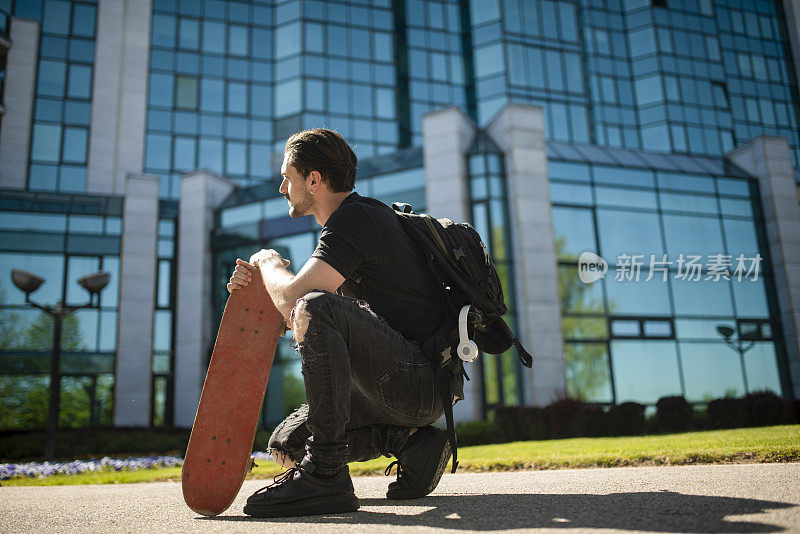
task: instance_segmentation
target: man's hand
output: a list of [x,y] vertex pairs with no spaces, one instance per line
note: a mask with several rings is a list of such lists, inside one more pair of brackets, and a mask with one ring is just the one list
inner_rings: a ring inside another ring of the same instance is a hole
[[226,287],[231,294],[236,290],[247,286],[252,280],[252,272],[255,268],[255,266],[238,258],[236,261],[236,266],[232,274]]
[[272,249],[262,249],[251,256],[249,263],[253,266],[259,267],[264,264],[285,268],[289,266],[290,262],[282,257],[278,252]]

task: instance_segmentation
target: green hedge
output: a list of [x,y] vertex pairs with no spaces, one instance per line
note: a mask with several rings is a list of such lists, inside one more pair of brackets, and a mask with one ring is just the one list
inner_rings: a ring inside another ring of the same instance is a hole
[[656,415],[645,419],[645,405],[629,402],[609,407],[589,404],[573,399],[560,399],[545,407],[517,406],[500,407],[495,410],[492,432],[482,431],[492,437],[493,441],[479,442],[481,434],[473,431],[471,427],[459,426],[459,441],[463,442],[460,431],[466,431],[469,444],[578,437],[637,435],[648,433],[661,433],[708,429],[800,423],[800,403],[788,401],[770,391],[752,392],[742,398],[724,398],[711,401],[704,410],[697,410],[681,396],[670,396],[659,399],[656,405]]
[[[458,443],[463,446],[518,441],[550,439],[554,438],[635,435],[664,432],[800,423],[800,402],[791,403],[769,391],[751,393],[742,398],[724,398],[712,400],[704,410],[696,410],[682,397],[665,397],[656,402],[656,416],[645,419],[645,405],[629,402],[607,407],[589,404],[573,399],[560,399],[545,407],[511,406],[497,408],[491,420],[457,424]],[[55,458],[69,459],[108,455],[184,454],[189,437],[189,429],[100,428],[81,430],[60,430],[57,435]],[[43,459],[46,433],[40,431],[15,432],[0,432],[0,462]],[[254,450],[265,450],[270,432],[258,431]]]

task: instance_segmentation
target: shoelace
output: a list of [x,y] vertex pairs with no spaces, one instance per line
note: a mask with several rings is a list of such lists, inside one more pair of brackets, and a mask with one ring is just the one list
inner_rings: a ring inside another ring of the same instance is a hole
[[385,476],[390,476],[392,468],[396,465],[397,467],[397,476],[399,480],[403,475],[403,472],[402,467],[398,460],[394,461],[388,465],[384,472]]
[[261,488],[254,493],[259,494],[265,491],[268,491],[281,485],[288,481],[293,479],[296,473],[300,471],[300,467],[292,467],[281,473],[280,473],[273,478],[273,483],[267,486]]

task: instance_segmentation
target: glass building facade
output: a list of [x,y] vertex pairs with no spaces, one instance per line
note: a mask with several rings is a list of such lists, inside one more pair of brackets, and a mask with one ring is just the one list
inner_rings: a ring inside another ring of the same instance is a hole
[[[319,229],[311,219],[290,220],[276,181],[287,136],[311,126],[336,129],[352,144],[360,160],[356,191],[388,202],[408,202],[419,212],[442,204],[431,198],[441,169],[428,159],[423,117],[434,110],[457,107],[479,134],[460,149],[465,173],[464,218],[478,229],[503,279],[511,327],[525,333],[528,304],[522,297],[520,240],[536,229],[515,226],[509,182],[513,163],[486,131],[499,112],[515,102],[543,108],[563,350],[563,374],[567,394],[597,403],[654,402],[663,395],[681,394],[693,402],[767,388],[791,397],[790,354],[781,331],[778,278],[770,258],[767,216],[757,179],[727,162],[732,150],[761,135],[786,138],[794,168],[800,167],[800,96],[784,1],[762,0],[154,0],[143,3],[146,13],[125,13],[121,6],[130,0],[0,0],[0,35],[13,35],[16,20],[37,21],[24,168],[17,176],[0,176],[0,412],[0,429],[42,427],[47,412],[38,400],[46,389],[49,353],[46,320],[22,303],[22,294],[9,284],[9,269],[26,267],[49,280],[35,296],[47,302],[83,300],[74,280],[93,269],[113,273],[99,309],[77,313],[69,326],[62,385],[64,426],[117,425],[113,409],[119,368],[118,342],[127,335],[119,324],[125,186],[90,187],[91,165],[106,156],[90,142],[108,101],[110,66],[122,72],[119,62],[100,61],[121,14],[129,40],[120,44],[144,90],[116,100],[118,117],[130,108],[145,115],[141,132],[117,128],[115,173],[157,177],[156,237],[149,255],[128,261],[152,264],[154,301],[147,314],[153,339],[142,352],[149,368],[147,425],[185,425],[174,417],[183,391],[176,383],[180,261],[189,251],[180,249],[183,175],[204,168],[233,186],[230,195],[209,204],[208,253],[212,342],[227,295],[225,283],[233,263],[262,247],[281,249],[298,269],[313,252]],[[478,418],[500,405],[530,403],[530,380],[512,353],[484,358],[476,369]],[[262,416],[267,427],[304,399],[298,358],[287,338],[282,342]],[[680,280],[678,258],[699,253],[732,256],[733,269],[738,255],[763,257],[758,280]],[[628,255],[674,261],[649,280],[615,279]],[[578,282],[578,257],[589,250],[607,260],[610,274],[592,285]],[[7,50],[0,52],[0,89],[22,68],[7,64]],[[730,327],[747,344],[732,349],[718,327]],[[203,340],[200,361],[206,364],[210,348]],[[9,114],[22,100],[14,91]],[[2,129],[0,140],[17,134]]]
[[[559,282],[568,392],[573,396],[600,403],[633,401],[651,404],[666,395],[683,395],[691,402],[702,402],[725,396],[740,396],[752,391],[767,389],[781,393],[785,386],[781,381],[782,346],[774,342],[776,306],[771,268],[762,262],[759,277],[734,275],[738,255],[751,259],[764,251],[763,219],[757,200],[757,184],[732,167],[715,171],[697,166],[693,173],[637,159],[634,153],[618,152],[616,158],[603,150],[604,162],[562,146],[562,151],[549,162]],[[593,285],[582,284],[578,276],[578,256],[586,250],[595,251],[609,262],[609,272],[636,254],[644,264],[639,278],[608,275]],[[688,256],[699,256],[704,268],[712,254],[726,254],[732,261],[727,278],[687,272]],[[742,353],[726,343],[718,328],[727,327],[752,342]]]

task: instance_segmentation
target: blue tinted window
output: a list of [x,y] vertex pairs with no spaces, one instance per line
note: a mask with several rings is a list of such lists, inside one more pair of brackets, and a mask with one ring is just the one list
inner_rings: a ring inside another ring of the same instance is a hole
[[206,168],[218,174],[223,174],[222,163],[222,141],[214,139],[202,139],[201,137],[199,147],[199,168]]
[[58,122],[62,117],[63,101],[40,98],[36,100],[36,107],[35,118],[38,120]]
[[175,123],[174,130],[176,133],[193,134],[197,134],[197,115],[193,113],[183,112],[175,112]]
[[159,106],[172,107],[173,99],[173,75],[157,73],[150,73],[150,87],[149,104]]
[[251,85],[250,115],[266,117],[270,114],[271,94],[271,88],[268,86],[263,86],[255,84]]
[[579,55],[570,53],[565,53],[564,56],[567,88],[569,92],[578,93],[584,93],[583,79],[584,81],[582,66]]
[[275,117],[279,118],[299,112],[301,108],[301,88],[300,81],[296,79],[279,83],[275,87]]
[[770,342],[758,342],[744,356],[747,383],[749,391],[770,390],[778,394],[781,394],[781,389],[774,343]]
[[196,109],[198,104],[197,89],[197,79],[185,76],[178,76],[176,80],[176,107],[188,109]]
[[564,79],[561,64],[561,54],[555,51],[547,50],[545,54],[547,66],[547,74],[548,84],[551,89],[559,91],[564,90]]
[[266,178],[271,171],[270,166],[270,149],[268,145],[254,144],[250,144],[250,160],[249,175],[252,176],[262,178]]
[[95,32],[95,22],[96,8],[93,6],[82,4],[75,4],[72,23],[72,34],[82,36],[93,37]]
[[[709,316],[720,315],[724,316],[733,314],[733,310],[730,293],[730,283],[722,278],[718,281],[711,279],[705,281],[706,271],[704,266],[703,273],[699,280],[692,279],[673,279],[671,285],[674,304],[676,314]],[[701,265],[705,261],[705,257],[700,260]],[[675,261],[679,258],[670,256]],[[732,282],[736,284],[741,282]]]
[[472,0],[470,3],[471,13],[471,17],[473,25],[478,25],[499,19],[499,8],[497,0]]
[[169,135],[152,134],[148,134],[147,137],[145,163],[146,168],[163,170],[171,168],[172,139]]
[[42,33],[50,33],[68,35],[70,28],[70,2],[62,0],[47,0],[44,5],[44,14],[42,22]]
[[32,190],[45,190],[52,191],[56,190],[58,169],[56,166],[48,165],[41,165],[33,164],[30,166],[29,181],[29,188]]
[[350,32],[351,40],[350,47],[352,57],[369,60],[372,55],[371,46],[370,31],[359,29],[351,29]]
[[585,251],[597,252],[594,234],[594,223],[591,211],[586,209],[559,207],[553,207],[552,211],[554,234],[556,241],[556,251],[559,259],[571,259],[576,260],[581,253]]
[[225,45],[225,25],[219,22],[205,21],[203,23],[203,51],[224,54],[226,50]]
[[60,153],[61,133],[62,131],[61,126],[48,124],[37,124],[34,125],[32,142],[31,159],[46,162],[58,162]]
[[324,83],[314,79],[305,81],[306,100],[305,101],[306,108],[310,110],[324,111]]
[[194,170],[196,167],[195,150],[196,152],[196,142],[195,138],[175,137],[174,160],[174,169],[181,171],[185,171]]
[[235,55],[248,55],[248,47],[249,37],[248,33],[249,29],[247,27],[231,25],[229,28],[229,53]]
[[719,253],[724,253],[722,241],[722,231],[719,220],[715,218],[697,217],[685,215],[672,215],[664,214],[663,218],[667,249],[670,255],[676,257],[680,254],[692,254],[705,255]]
[[375,32],[373,35],[373,40],[374,60],[383,61],[389,62],[393,60],[393,53],[392,34],[379,32]]
[[391,119],[395,117],[395,109],[394,92],[392,89],[380,88],[376,88],[375,98],[376,104],[376,113],[377,117]]
[[724,343],[680,342],[681,358],[686,390],[686,398],[691,402],[701,402],[710,399],[728,396],[742,396],[745,392],[741,364],[738,353]]
[[651,77],[636,79],[636,90],[637,104],[641,106],[656,102],[663,101],[663,96],[661,84],[661,77],[658,75]]
[[65,162],[78,163],[85,163],[86,161],[88,130],[81,128],[64,128],[64,135],[63,159]]
[[72,64],[69,68],[69,81],[67,95],[70,97],[87,99],[91,97],[92,67],[84,65]]
[[90,125],[91,105],[89,102],[79,102],[68,100],[65,106],[64,121],[71,124]]
[[503,54],[502,45],[498,43],[496,44],[480,48],[475,51],[474,59],[476,76],[479,77],[487,76],[505,71],[505,64]]
[[228,138],[237,139],[247,139],[248,129],[248,123],[246,117],[228,116],[225,121],[225,134]]
[[252,44],[251,49],[251,55],[255,58],[267,59],[271,58],[271,40],[270,31],[254,28],[251,34],[251,40]]
[[240,2],[228,2],[229,14],[230,20],[238,22],[246,23],[250,23],[250,5]]
[[152,29],[152,44],[162,46],[171,47],[175,47],[175,17],[167,15],[155,14],[153,16]]
[[611,344],[612,365],[617,403],[630,401],[648,404],[654,404],[661,396],[682,395],[675,342],[670,341],[653,341],[613,340]]
[[179,39],[178,43],[180,48],[197,49],[199,46],[199,23],[197,20],[181,18],[179,26]]
[[62,59],[67,57],[67,52],[69,40],[65,38],[46,35],[41,37],[40,54],[41,57]]
[[63,97],[66,78],[66,63],[58,61],[42,60],[39,63],[39,70],[37,90],[37,94],[42,95]]
[[243,143],[233,142],[228,142],[226,146],[226,174],[240,175],[246,173],[247,157],[247,145]]
[[561,31],[561,35],[564,40],[571,41],[577,41],[577,34],[575,16],[575,8],[573,4],[565,2],[559,2]]
[[93,62],[95,50],[93,41],[75,38],[70,39],[69,51],[69,57],[71,60],[87,62]]
[[247,91],[247,87],[245,84],[229,82],[228,85],[228,113],[245,114],[247,111],[248,106]]
[[642,145],[645,150],[662,151],[667,153],[670,149],[670,143],[669,132],[666,125],[663,124],[654,126],[642,128],[641,132],[642,138]]
[[[300,48],[301,26],[299,22],[295,22],[278,28],[275,32],[275,59],[281,59],[295,54],[300,52]],[[314,36],[309,35],[309,38],[313,40]]]
[[67,165],[63,165],[60,170],[59,190],[65,192],[85,192],[86,188],[86,166],[75,167]]
[[155,130],[170,131],[171,127],[171,119],[172,115],[170,111],[154,110],[148,110],[147,128],[150,130]]
[[661,233],[658,215],[654,213],[632,212],[598,209],[597,212],[598,230],[600,242],[601,254],[609,263],[615,263],[620,254],[640,254],[645,255],[649,258],[649,254],[664,254],[664,248],[661,244]]
[[338,82],[328,82],[328,99],[329,111],[337,113],[349,113],[350,111],[348,96],[349,91],[347,84]]
[[211,111],[222,112],[224,109],[224,82],[221,80],[205,79],[201,81],[201,109],[204,111]]

